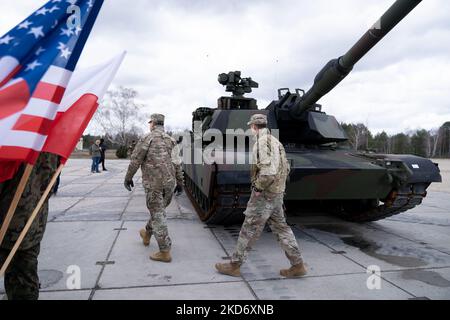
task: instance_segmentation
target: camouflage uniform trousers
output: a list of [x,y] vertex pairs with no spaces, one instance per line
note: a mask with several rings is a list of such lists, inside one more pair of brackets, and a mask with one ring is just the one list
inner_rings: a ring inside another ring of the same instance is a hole
[[150,237],[154,235],[157,241],[160,251],[170,251],[172,243],[168,233],[166,214],[165,209],[170,205],[175,187],[172,183],[160,189],[158,188],[146,189],[146,201],[147,207],[150,213],[151,217],[146,226],[146,230]]
[[267,222],[272,231],[276,236],[279,243],[286,255],[292,265],[303,263],[303,259],[296,240],[292,230],[287,224],[283,208],[283,194],[276,194],[264,192],[257,197],[253,191],[245,212],[246,217],[241,229],[236,248],[231,260],[234,263],[242,264],[246,259],[249,251],[260,236]]
[[[49,208],[47,198],[40,212],[34,221],[6,272],[4,280],[7,295],[10,300],[34,300],[39,298],[38,257],[40,249],[40,244],[45,232]],[[0,265],[3,265],[29,218],[36,205],[43,194],[58,166],[58,156],[46,153],[41,153],[34,167],[7,232],[3,241],[0,247]],[[14,178],[5,182],[0,184],[0,224],[3,223],[4,217],[11,203],[16,189],[23,174],[24,166],[21,167]]]
[[[9,300],[38,300],[39,296],[39,286],[40,288],[38,273],[38,257],[40,250],[40,244],[38,244],[33,247],[23,250],[18,250],[11,263],[6,271],[4,281],[6,293]],[[0,265],[3,265],[11,250],[0,248]]]

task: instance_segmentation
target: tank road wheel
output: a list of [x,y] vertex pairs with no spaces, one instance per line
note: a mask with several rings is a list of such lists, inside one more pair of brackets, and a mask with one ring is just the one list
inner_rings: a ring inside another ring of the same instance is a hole
[[340,217],[347,221],[363,223],[364,222],[370,222],[384,219],[411,209],[422,203],[422,199],[426,197],[426,190],[429,184],[411,184],[404,186],[399,190],[392,190],[388,197],[383,200],[383,204],[377,200],[350,200],[342,202],[335,206],[332,211]]
[[210,218],[213,212],[215,207],[215,203],[211,201],[203,195],[201,191],[197,188],[194,182],[186,174],[185,181],[186,193],[190,201],[193,205],[200,219],[205,222]]
[[214,188],[211,199],[205,196],[201,191],[189,177],[185,178],[186,193],[194,207],[200,219],[210,225],[223,225],[228,226],[242,223],[244,219],[243,213],[250,195],[246,186],[236,187],[225,190]]

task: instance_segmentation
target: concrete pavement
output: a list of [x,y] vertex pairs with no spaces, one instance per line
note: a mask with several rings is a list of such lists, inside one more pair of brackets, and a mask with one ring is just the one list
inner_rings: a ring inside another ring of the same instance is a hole
[[[243,266],[241,279],[219,275],[214,268],[215,263],[229,259],[237,239],[239,227],[208,227],[199,220],[185,195],[176,197],[168,209],[169,229],[173,242],[173,263],[165,264],[150,261],[148,256],[158,248],[153,238],[149,248],[142,246],[138,233],[148,218],[144,193],[138,177],[134,180],[137,186],[131,194],[123,188],[123,178],[129,161],[108,161],[108,172],[90,174],[90,160],[70,160],[62,175],[60,192],[51,199],[49,221],[40,256],[41,299],[186,299],[190,300],[217,299],[239,300],[244,299],[450,299],[450,184],[450,161],[441,161],[445,184],[433,185],[423,205],[403,214],[379,222],[360,225],[345,222],[326,215],[305,215],[289,218],[302,250],[310,272],[305,278],[292,280],[282,279],[279,275],[279,269],[287,267],[288,263],[272,234],[265,232],[250,254],[248,263]],[[367,286],[369,265],[381,269],[381,289],[370,290]],[[71,290],[74,269],[81,272],[80,290]],[[0,295],[4,292],[1,278]]]

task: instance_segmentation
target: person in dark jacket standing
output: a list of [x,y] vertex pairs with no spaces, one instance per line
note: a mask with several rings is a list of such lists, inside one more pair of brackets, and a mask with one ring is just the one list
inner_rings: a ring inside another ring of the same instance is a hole
[[90,154],[92,158],[92,162],[91,171],[93,173],[100,173],[99,168],[99,164],[101,157],[100,140],[97,140],[90,148]]
[[105,145],[105,141],[102,137],[102,139],[100,139],[100,145],[99,145],[101,153],[100,163],[102,164],[102,170],[104,171],[108,171],[105,167],[106,152],[107,148],[106,143]]

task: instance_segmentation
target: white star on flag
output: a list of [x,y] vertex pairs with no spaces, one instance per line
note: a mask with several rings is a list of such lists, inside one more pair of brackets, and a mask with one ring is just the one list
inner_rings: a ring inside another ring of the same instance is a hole
[[33,70],[37,67],[43,65],[37,61],[39,60],[35,60],[35,61],[27,65],[27,67],[25,71]]
[[65,35],[69,37],[71,37],[73,34],[73,30],[69,29],[62,28],[61,30],[61,34],[59,35]]
[[28,21],[25,21],[19,25],[18,28],[19,29],[28,29],[31,24],[32,26],[32,23]]
[[58,50],[62,50],[66,48],[66,45],[64,44],[65,43],[59,42],[59,44],[57,48]]
[[44,7],[44,8],[39,9],[41,10],[36,11],[36,15],[46,15],[49,11],[48,9]]
[[39,56],[42,52],[47,51],[41,47],[39,47],[35,54],[37,56]]
[[32,29],[27,33],[29,34],[33,34],[37,40],[39,37],[43,37],[46,35],[43,32],[43,26],[39,26],[41,27],[30,28]]
[[0,39],[0,44],[6,44],[8,45],[10,41],[14,39],[15,38],[8,35],[6,35],[6,36]]
[[51,13],[53,13],[53,11],[56,11],[61,9],[59,7],[55,5],[56,6],[54,6],[48,11]]
[[78,25],[75,29],[75,31],[74,31],[77,36],[79,35],[79,34],[82,30],[83,29],[79,26]]
[[61,57],[67,59],[69,59],[69,56],[73,53],[67,48],[65,48],[61,50]]

